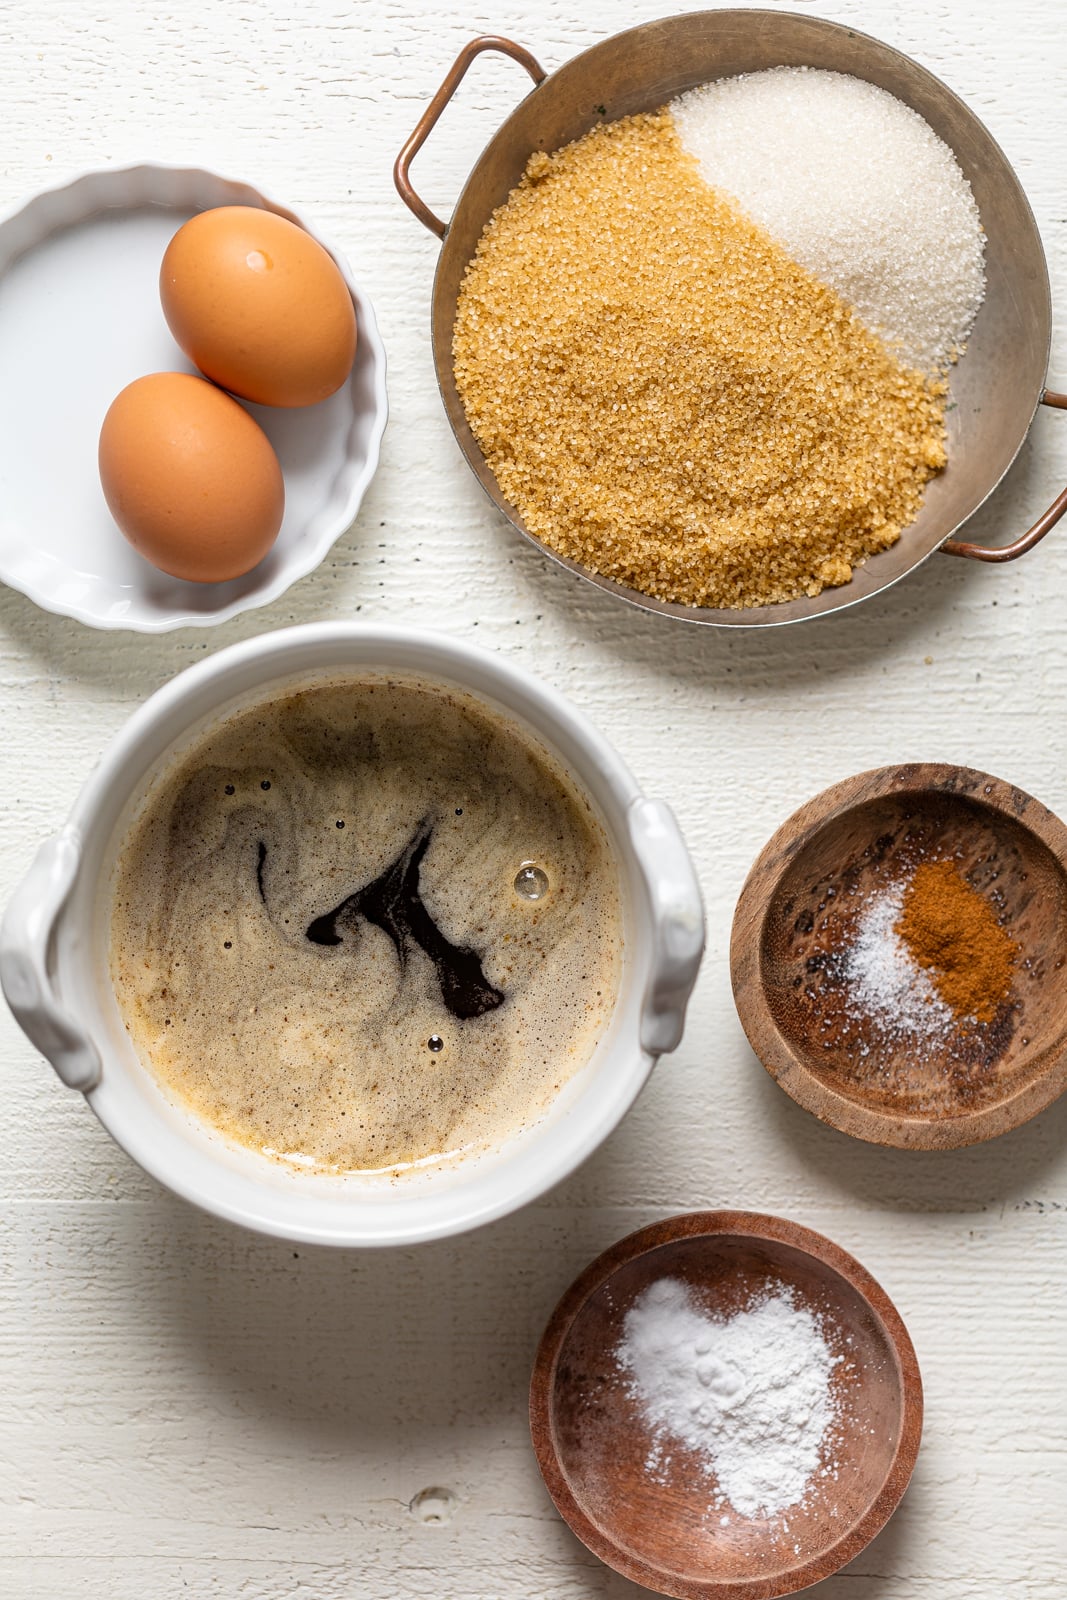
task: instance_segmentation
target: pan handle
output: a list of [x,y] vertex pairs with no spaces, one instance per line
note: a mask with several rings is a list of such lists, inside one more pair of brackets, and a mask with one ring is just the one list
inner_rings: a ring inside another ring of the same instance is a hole
[[535,58],[522,46],[502,36],[486,35],[474,39],[464,46],[397,157],[394,167],[394,181],[401,198],[418,219],[441,240],[445,237],[448,225],[434,214],[413,189],[409,175],[410,164],[447,106],[476,56],[488,50],[495,50],[519,62],[527,71],[537,87],[547,75]]
[[[941,547],[942,553],[986,562],[1001,563],[1011,561],[1027,553],[1054,527],[1067,512],[1067,488],[1065,488],[1052,504],[1031,528],[1011,543],[998,547],[988,546],[954,539],[946,541]],[[1067,410],[1067,394],[1044,390],[1040,402],[1051,407]]]

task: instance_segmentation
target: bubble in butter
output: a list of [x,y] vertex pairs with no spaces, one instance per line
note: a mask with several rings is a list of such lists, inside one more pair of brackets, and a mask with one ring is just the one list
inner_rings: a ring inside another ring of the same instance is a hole
[[99,471],[104,494],[116,523],[135,549],[164,572],[178,578],[203,583],[224,581],[244,574],[260,561],[276,540],[284,510],[284,485],[279,461],[263,430],[234,399],[200,377],[184,373],[166,372],[140,377],[120,392],[106,413],[99,440]]
[[271,212],[254,207],[228,206],[202,212],[181,227],[166,249],[160,273],[160,299],[170,331],[184,352],[206,376],[241,398],[273,406],[302,407],[324,400],[344,383],[352,367],[357,343],[357,326],[351,294],[333,258],[304,229]]

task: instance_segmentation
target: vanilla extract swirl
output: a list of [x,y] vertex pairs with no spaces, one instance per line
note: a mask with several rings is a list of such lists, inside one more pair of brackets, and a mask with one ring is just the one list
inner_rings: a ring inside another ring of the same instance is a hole
[[336,946],[343,941],[337,925],[350,925],[361,917],[383,930],[394,944],[402,971],[406,968],[412,946],[417,944],[429,957],[434,965],[444,1004],[451,1014],[461,1020],[480,1016],[504,1003],[504,993],[487,981],[476,949],[454,945],[439,929],[418,893],[420,866],[430,842],[433,826],[425,820],[404,850],[386,870],[366,886],[343,899],[334,909],[312,920],[306,931],[306,938],[320,946]]

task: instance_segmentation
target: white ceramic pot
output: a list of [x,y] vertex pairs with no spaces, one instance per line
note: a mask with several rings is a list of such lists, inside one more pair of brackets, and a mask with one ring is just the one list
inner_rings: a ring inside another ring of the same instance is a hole
[[[314,1243],[358,1246],[401,1245],[457,1233],[511,1212],[566,1177],[609,1135],[634,1101],[659,1055],[677,1046],[703,949],[705,917],[693,866],[673,815],[665,804],[642,795],[628,770],[604,738],[558,693],[508,663],[454,639],[399,629],[343,624],[322,624],[274,632],[225,649],[180,674],[145,702],[106,749],[61,833],[46,843],[8,906],[0,934],[0,977],[7,1000],[24,1031],[69,1086],[80,1091],[117,1142],[155,1178],[207,1211],[272,1235]],[[527,726],[554,754],[599,808],[621,871],[625,945],[619,997],[610,1023],[586,1066],[568,1082],[542,1118],[493,1151],[394,1180],[358,1174],[334,1176],[294,1172],[226,1139],[166,1096],[138,1058],[123,1025],[107,969],[109,891],[115,860],[134,808],[157,769],[233,706],[317,675],[372,668],[410,673],[465,690]]]

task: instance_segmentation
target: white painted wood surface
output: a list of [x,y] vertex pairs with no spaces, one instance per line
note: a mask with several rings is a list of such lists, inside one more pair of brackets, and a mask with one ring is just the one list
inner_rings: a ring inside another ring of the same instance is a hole
[[[823,1592],[837,1600],[1048,1600],[1067,1591],[1067,1099],[1017,1134],[972,1151],[928,1156],[873,1150],[821,1128],[780,1093],[748,1052],[732,1007],[726,962],[730,915],[747,866],[773,827],[818,788],[867,766],[913,758],[968,762],[1019,782],[1066,816],[1067,533],[1004,571],[937,558],[895,591],[835,620],[746,636],[671,629],[596,595],[525,547],[490,510],[456,450],[437,397],[427,331],[436,246],[394,196],[390,163],[459,46],[479,31],[511,34],[553,68],[602,35],[675,8],[653,0],[436,8],[421,0],[175,1],[6,0],[0,11],[0,205],[86,166],[146,157],[194,161],[263,183],[338,239],[376,303],[390,356],[392,415],[381,470],[357,523],[324,566],[271,608],[222,629],[149,639],[92,633],[0,590],[4,897],[41,839],[59,825],[101,745],[148,692],[208,649],[295,621],[361,615],[459,631],[544,674],[604,726],[646,785],[674,803],[698,860],[709,907],[710,944],[686,1039],[614,1138],[572,1181],[523,1214],[459,1242],[375,1257],[293,1249],[216,1224],[160,1191],[128,1161],[1,1016],[0,1594],[24,1600],[171,1600],[188,1595],[244,1600],[475,1597],[544,1600],[637,1596],[572,1539],[543,1492],[527,1441],[524,1393],[537,1336],[558,1294],[596,1251],[639,1223],[677,1210],[727,1204],[782,1213],[824,1230],[863,1260],[896,1300],[915,1338],[927,1388],[927,1429],[913,1486],[886,1532]],[[1067,388],[1067,112],[1063,15],[1058,1],[842,0],[822,8],[912,53],[970,101],[1014,162],[1038,215],[1060,314],[1050,379]],[[513,64],[483,59],[414,170],[428,199],[442,209],[526,80]],[[1067,475],[1067,420],[1043,413],[1010,479],[972,526],[981,538],[1013,536],[1049,502]]]

